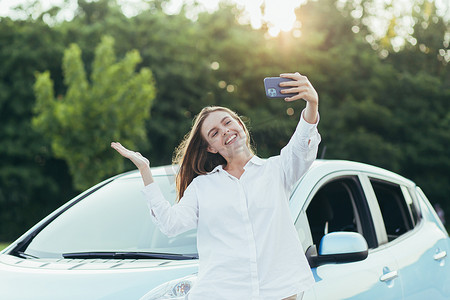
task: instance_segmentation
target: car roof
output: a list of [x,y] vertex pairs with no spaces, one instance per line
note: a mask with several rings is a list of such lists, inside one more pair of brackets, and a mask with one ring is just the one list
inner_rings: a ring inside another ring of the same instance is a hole
[[[378,167],[364,163],[345,160],[332,160],[316,159],[308,171],[308,173],[313,173],[318,176],[340,171],[354,171],[375,174],[399,181],[407,182],[409,184],[414,185],[414,182],[394,172]],[[175,176],[179,168],[177,165],[164,165],[166,166],[152,167],[151,170],[153,176]],[[116,176],[117,179],[128,179],[140,177],[140,173],[136,170],[128,172]]]
[[335,172],[344,171],[352,171],[365,173],[369,174],[373,174],[379,176],[384,177],[391,180],[403,182],[409,185],[414,185],[413,181],[398,174],[383,168],[364,163],[352,161],[342,160],[326,160],[318,159],[314,161],[311,167],[308,171],[308,173],[314,173],[320,176],[318,173],[323,173],[322,175],[324,175]]

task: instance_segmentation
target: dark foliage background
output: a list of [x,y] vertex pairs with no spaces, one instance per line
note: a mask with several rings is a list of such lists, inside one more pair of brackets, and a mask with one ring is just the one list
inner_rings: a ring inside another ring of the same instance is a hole
[[[370,0],[348,2],[338,7],[335,0],[310,1],[295,12],[302,25],[289,32],[283,32],[276,38],[268,37],[266,24],[259,31],[238,22],[241,12],[235,6],[223,5],[214,13],[200,13],[196,21],[186,18],[186,12],[193,7],[185,6],[177,16],[164,13],[164,1],[153,1],[150,8],[128,19],[114,1],[101,0],[94,2],[78,1],[79,7],[73,20],[48,25],[44,20],[54,20],[60,8],[53,8],[36,19],[18,20],[0,18],[0,241],[12,241],[39,220],[77,194],[65,161],[56,159],[51,150],[51,142],[33,128],[31,122],[36,97],[33,92],[36,72],[50,71],[56,96],[66,94],[66,87],[63,83],[62,60],[64,51],[73,42],[80,47],[86,72],[90,75],[96,47],[105,35],[114,37],[116,57],[123,58],[130,49],[137,49],[143,59],[137,69],[145,67],[152,71],[157,91],[146,126],[147,139],[138,143],[139,151],[150,159],[152,166],[170,164],[173,151],[190,127],[194,115],[207,105],[223,105],[235,110],[246,118],[260,157],[277,154],[287,142],[295,127],[304,104],[300,102],[288,103],[266,99],[263,90],[263,77],[298,71],[307,75],[319,93],[321,121],[319,129],[323,139],[319,151],[326,159],[345,159],[369,163],[391,170],[411,179],[421,186],[433,204],[438,203],[450,214],[450,89],[448,24],[437,13],[433,2],[412,1],[411,12],[415,22],[411,37],[416,40],[395,51],[390,42],[396,36],[391,27],[384,37],[374,40],[365,20],[370,17]],[[363,7],[363,14],[352,18],[352,11]],[[288,107],[295,112],[287,115]],[[123,169],[133,169],[129,163]]]

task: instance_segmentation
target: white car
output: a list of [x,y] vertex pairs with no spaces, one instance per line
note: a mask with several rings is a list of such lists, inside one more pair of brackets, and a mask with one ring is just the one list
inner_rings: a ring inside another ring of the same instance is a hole
[[[292,193],[290,200],[291,215],[316,280],[315,286],[304,294],[303,300],[358,299],[450,299],[449,236],[423,192],[412,181],[381,168],[355,162],[316,160],[310,169],[299,181]],[[170,238],[163,235],[151,220],[147,205],[140,191],[144,187],[139,173],[135,171],[116,176],[97,185],[68,202],[37,224],[0,253],[0,299],[10,300],[17,299],[100,299],[104,300],[141,299],[183,299],[195,282],[198,265],[195,230]],[[155,179],[168,200],[175,201],[175,173],[172,166],[152,168]],[[213,299],[224,299],[219,295]]]

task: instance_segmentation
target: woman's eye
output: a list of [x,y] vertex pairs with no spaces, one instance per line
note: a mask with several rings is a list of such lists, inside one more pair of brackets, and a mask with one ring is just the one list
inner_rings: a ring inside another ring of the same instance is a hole
[[216,136],[217,135],[217,131],[213,133],[212,137]]
[[225,123],[227,124],[231,123],[231,120],[230,120]]

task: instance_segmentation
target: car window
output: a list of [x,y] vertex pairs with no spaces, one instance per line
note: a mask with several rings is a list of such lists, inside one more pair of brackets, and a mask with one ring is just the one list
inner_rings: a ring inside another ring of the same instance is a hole
[[381,212],[386,230],[388,241],[392,241],[414,228],[419,219],[419,215],[410,194],[406,188],[394,183],[389,182],[377,179],[369,178],[377,199]]
[[[149,252],[184,254],[196,254],[196,230],[192,230],[175,237],[169,238],[162,233],[151,220],[147,204],[141,192],[143,185],[141,178],[115,180],[94,192],[74,205],[59,216],[41,231],[37,235],[24,252],[38,257],[60,257],[64,253],[68,253],[92,251]],[[173,204],[176,197],[174,180],[173,176],[154,176],[155,180],[167,200]]]
[[410,190],[405,186],[400,186],[407,205],[409,211],[411,215],[413,222],[414,226],[415,225],[419,222],[420,222],[421,216],[420,207],[418,203],[416,198],[412,196],[412,191]]
[[321,187],[313,197],[306,211],[313,242],[318,247],[323,236],[328,233],[338,231],[344,231],[357,232],[363,235],[366,239],[370,248],[374,248],[377,244],[374,231],[371,217],[367,203],[358,179],[356,176],[348,176],[329,181]]

